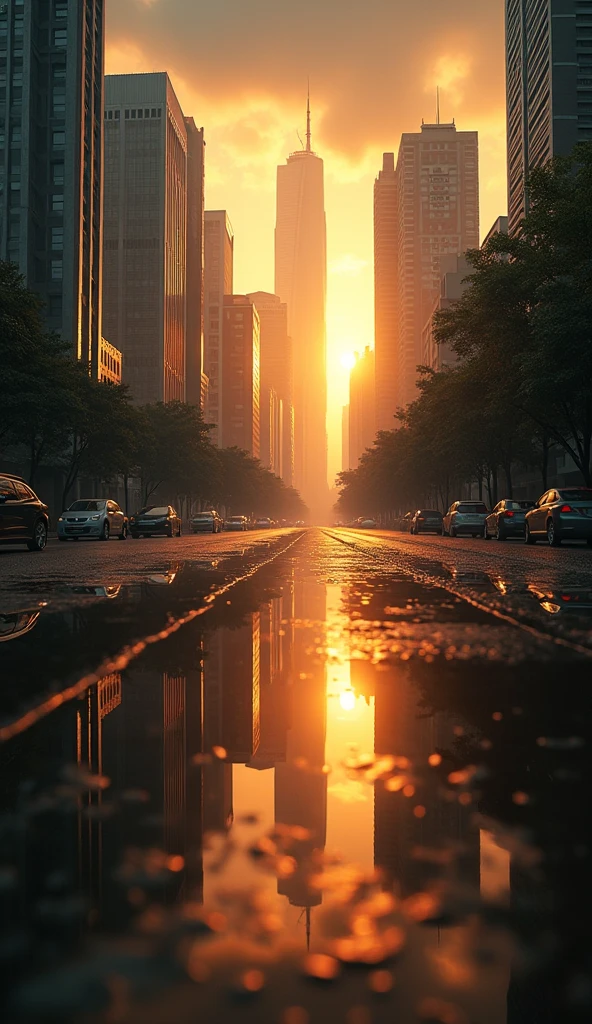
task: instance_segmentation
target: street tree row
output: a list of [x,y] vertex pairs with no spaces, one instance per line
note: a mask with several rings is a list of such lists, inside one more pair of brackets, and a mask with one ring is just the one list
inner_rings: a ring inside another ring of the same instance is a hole
[[418,399],[397,414],[395,429],[378,434],[373,446],[366,451],[357,470],[340,474],[339,512],[349,515],[397,510],[429,504],[445,509],[466,482],[477,482],[480,494],[492,504],[500,497],[513,497],[515,471],[521,467],[539,468],[541,490],[553,483],[547,479],[550,449],[569,455],[583,483],[592,487],[592,144],[581,144],[569,158],[557,159],[531,174],[528,184],[529,210],[517,235],[496,234],[480,249],[466,253],[472,271],[467,279],[469,286],[458,301],[435,315],[435,337],[456,355],[454,364],[437,372],[419,366]]
[[27,464],[29,484],[34,487],[41,465],[59,470],[63,478],[63,508],[80,477],[109,483],[120,476],[141,478],[144,504],[158,492],[185,496],[190,503],[197,501],[221,505],[243,514],[264,514],[276,518],[301,519],[306,509],[297,492],[286,485],[246,452],[235,448],[220,450],[210,442],[209,429],[197,407],[178,402],[133,406],[127,386],[92,380],[87,367],[72,359],[70,345],[44,328],[42,303],[26,286],[15,265],[0,261],[0,458]]

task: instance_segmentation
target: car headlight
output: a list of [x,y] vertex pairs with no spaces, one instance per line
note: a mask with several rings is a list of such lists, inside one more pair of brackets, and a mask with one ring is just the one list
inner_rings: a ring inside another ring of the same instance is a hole
[[95,521],[100,520],[101,516],[101,514],[96,514],[98,515],[93,515],[91,518],[92,521]]
[[59,516],[57,521],[59,522],[63,522],[64,521],[63,517]]

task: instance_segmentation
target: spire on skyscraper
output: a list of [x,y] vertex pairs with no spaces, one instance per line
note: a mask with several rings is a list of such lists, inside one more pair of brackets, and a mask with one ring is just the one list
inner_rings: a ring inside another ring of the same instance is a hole
[[311,153],[311,124],[310,101],[310,86],[308,81],[307,96],[307,121],[306,144],[306,151]]

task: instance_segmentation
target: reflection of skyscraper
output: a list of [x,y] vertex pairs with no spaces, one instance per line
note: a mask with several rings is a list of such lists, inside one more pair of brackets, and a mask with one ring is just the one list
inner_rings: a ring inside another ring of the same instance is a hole
[[310,117],[309,113],[306,149],[292,153],[286,164],[277,168],[277,214],[275,236],[275,292],[288,306],[288,330],[294,345],[295,482],[306,503],[316,516],[325,516],[328,510],[326,409],[327,402],[325,305],[326,287],[326,232],[324,202],[323,161],[311,150]]
[[[222,746],[226,750],[229,762],[243,764],[249,761],[257,751],[260,743],[260,613],[248,614],[246,623],[234,629],[224,627],[218,631],[219,643],[215,655],[217,666],[217,684],[222,699],[217,703],[217,714],[214,720],[211,709],[212,705],[207,702],[205,712],[206,723],[205,730],[209,746]],[[206,655],[206,681],[211,675],[211,684],[206,690],[207,696],[215,682],[215,672],[208,667],[209,650]]]
[[315,659],[310,652],[322,644],[326,614],[326,588],[322,585],[303,582],[295,586],[295,617],[298,624],[295,637],[293,678],[289,695],[289,723],[285,763],[277,764],[275,772],[275,823],[303,827],[310,833],[310,839],[298,844],[294,851],[298,868],[292,876],[278,881],[278,892],[288,897],[291,904],[308,909],[321,903],[321,894],[308,885],[312,851],[324,849],[326,837],[327,805],[327,777],[322,771],[325,755],[326,713],[326,676],[323,655]]
[[283,639],[281,626],[283,599],[278,596],[260,608],[260,742],[258,750],[248,763],[250,767],[261,770],[270,768],[286,760],[287,726],[287,688],[286,667],[284,661]]

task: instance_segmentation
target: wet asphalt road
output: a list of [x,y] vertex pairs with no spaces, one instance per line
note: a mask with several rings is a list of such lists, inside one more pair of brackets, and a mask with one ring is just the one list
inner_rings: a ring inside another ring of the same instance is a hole
[[[188,1024],[196,1019],[223,1024],[315,1024],[328,1018],[342,1024],[556,1024],[588,1020],[592,1006],[586,901],[592,844],[587,806],[590,780],[592,615],[592,550],[538,546],[342,529],[312,529],[120,542],[51,544],[41,556],[14,551],[0,552],[0,665],[3,681],[0,721],[1,838],[5,854],[0,873],[0,899],[8,930],[0,951],[9,1022]],[[308,945],[330,961],[303,962]]]

